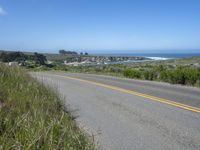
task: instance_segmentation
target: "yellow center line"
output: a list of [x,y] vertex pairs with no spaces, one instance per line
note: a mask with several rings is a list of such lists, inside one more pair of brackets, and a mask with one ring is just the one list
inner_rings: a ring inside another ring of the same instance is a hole
[[65,78],[74,80],[83,82],[95,85],[106,88],[118,91],[125,93],[131,94],[132,95],[141,97],[146,98],[149,100],[151,100],[166,104],[180,108],[188,110],[195,112],[200,113],[200,108],[187,105],[169,100],[162,98],[157,97],[146,94],[145,94],[131,90],[124,89],[119,87],[114,86],[100,83],[93,81],[86,80],[78,78],[71,77],[67,76],[57,75],[55,76],[63,77]]

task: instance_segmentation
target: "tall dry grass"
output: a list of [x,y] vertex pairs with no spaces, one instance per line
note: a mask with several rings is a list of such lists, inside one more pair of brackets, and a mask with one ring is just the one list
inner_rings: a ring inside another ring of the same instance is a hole
[[65,149],[69,150],[73,149],[80,150],[89,150],[94,149],[94,145],[90,143],[88,139],[82,132],[75,124],[69,114],[66,114],[63,110],[63,105],[61,104],[59,96],[55,92],[50,89],[39,83],[25,72],[25,71],[19,68],[15,67],[10,67],[0,64],[0,149],[46,149],[50,150],[57,149]]

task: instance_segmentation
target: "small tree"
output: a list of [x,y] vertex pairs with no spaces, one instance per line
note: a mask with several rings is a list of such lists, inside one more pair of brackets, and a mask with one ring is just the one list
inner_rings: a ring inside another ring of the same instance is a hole
[[43,65],[47,64],[45,62],[47,61],[46,56],[42,55],[44,54],[39,54],[35,52],[34,55],[34,59],[36,64]]
[[2,52],[0,56],[1,60],[4,62],[8,62],[15,61],[19,62],[24,61],[28,58],[27,55],[23,54],[25,53],[19,52],[9,52],[11,53]]
[[67,55],[68,54],[73,55],[77,55],[78,53],[74,51],[67,51],[63,49],[59,50],[59,53],[63,55]]
[[59,54],[64,54],[62,55],[66,54],[66,51],[62,49],[60,51],[59,49]]

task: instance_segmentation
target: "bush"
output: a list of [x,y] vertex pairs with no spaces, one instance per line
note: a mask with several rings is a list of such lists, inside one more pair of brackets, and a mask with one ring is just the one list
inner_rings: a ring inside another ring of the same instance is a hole
[[195,86],[200,87],[200,80],[197,80],[195,84]]
[[187,85],[195,85],[195,84],[200,78],[200,71],[196,69],[192,69],[194,68],[190,69],[188,68],[184,70],[184,74],[186,79],[186,81],[185,81]]
[[169,71],[162,71],[160,74],[159,80],[160,79],[162,81],[169,82]]
[[170,83],[175,84],[185,84],[186,78],[184,72],[182,68],[177,68],[177,69],[169,71],[168,74],[168,79]]
[[141,78],[141,72],[137,70],[129,69],[124,69],[123,74],[125,77],[132,78],[137,78],[137,79]]
[[149,71],[144,71],[143,73],[145,81],[146,80],[154,80],[156,77],[155,73],[151,70],[147,70]]
[[110,70],[111,72],[116,73],[121,73],[122,70],[120,68],[116,67],[111,67]]
[[161,80],[164,81],[171,82],[169,83],[176,84],[181,84],[185,85],[183,84],[190,85],[195,85],[195,84],[200,78],[200,72],[199,70],[194,68],[189,68],[179,67],[173,70],[169,70],[165,72],[161,73]]
[[149,71],[144,71],[143,76],[143,77],[145,80],[149,80]]

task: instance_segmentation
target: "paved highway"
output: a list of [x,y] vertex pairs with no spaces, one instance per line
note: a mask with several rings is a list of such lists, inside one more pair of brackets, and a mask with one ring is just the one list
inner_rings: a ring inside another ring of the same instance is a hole
[[89,133],[94,135],[96,141],[98,141],[100,149],[111,150],[189,150],[200,150],[200,90],[196,88],[173,85],[163,83],[125,79],[113,77],[97,75],[78,74],[58,72],[44,72],[42,73],[31,73],[35,77],[54,88],[65,98],[66,105],[72,110],[74,115],[78,116],[76,120],[80,127],[81,127]]

